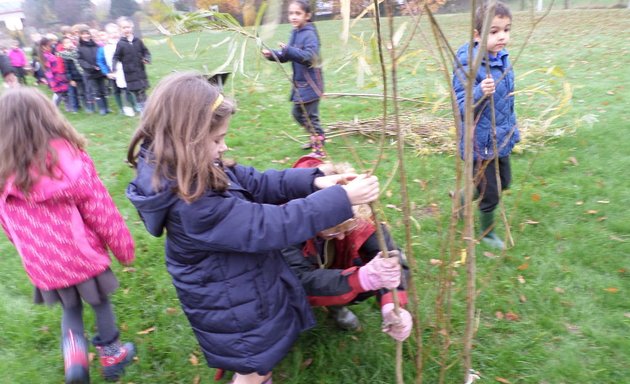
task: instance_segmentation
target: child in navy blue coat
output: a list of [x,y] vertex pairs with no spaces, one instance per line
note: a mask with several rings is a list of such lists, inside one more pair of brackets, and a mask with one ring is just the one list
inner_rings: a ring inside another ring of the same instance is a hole
[[[352,206],[376,200],[379,190],[378,179],[373,176],[350,174],[325,176],[317,169],[268,170],[262,173],[253,168],[222,161],[222,155],[228,149],[225,140],[230,118],[235,110],[234,103],[223,97],[216,86],[209,83],[203,75],[194,73],[175,73],[164,78],[149,98],[140,124],[130,144],[128,159],[137,169],[137,175],[127,188],[127,195],[138,211],[148,231],[156,237],[166,232],[166,263],[181,304],[210,367],[235,371],[234,383],[271,383],[271,370],[285,356],[300,333],[313,326],[315,322],[300,282],[288,267],[280,252],[282,248],[305,241],[321,231],[350,219],[353,215]],[[344,185],[338,184],[345,178],[350,181]]]
[[290,22],[294,28],[291,33],[288,44],[281,43],[279,50],[262,49],[262,53],[268,60],[277,60],[283,63],[288,61],[292,61],[293,73],[293,83],[290,100],[294,103],[292,113],[297,122],[306,129],[310,136],[310,142],[304,145],[302,149],[311,149],[314,157],[325,157],[323,147],[325,140],[324,132],[320,125],[319,112],[319,102],[324,90],[323,78],[320,66],[320,42],[316,27],[310,20],[312,15],[309,2],[305,0],[292,0],[289,5],[288,16]]
[[[472,57],[468,57],[471,46],[467,43],[458,49],[453,79],[453,85],[462,118],[462,127],[464,127],[464,119],[466,91],[466,76],[470,76],[470,64],[479,53],[484,56],[477,73],[473,74],[475,81],[473,90],[474,118],[475,123],[473,146],[475,183],[477,187],[476,195],[482,197],[479,203],[481,236],[483,242],[494,248],[505,249],[504,243],[494,231],[494,211],[500,201],[500,190],[507,189],[511,182],[510,152],[520,139],[514,108],[514,73],[505,48],[509,42],[512,17],[510,10],[504,3],[497,1],[489,29],[486,52],[479,52],[482,26],[487,9],[483,6],[476,9],[474,34],[475,40],[472,50]],[[460,132],[460,152],[463,159],[464,149],[464,128]],[[499,181],[496,175],[496,163],[498,159]],[[494,110],[491,106],[490,98],[494,100]]]

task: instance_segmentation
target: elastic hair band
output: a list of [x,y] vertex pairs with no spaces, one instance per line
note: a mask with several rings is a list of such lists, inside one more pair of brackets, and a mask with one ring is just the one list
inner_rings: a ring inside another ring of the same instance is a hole
[[218,107],[222,104],[224,100],[224,96],[223,95],[219,93],[219,94],[215,100],[211,107],[211,113],[214,113]]

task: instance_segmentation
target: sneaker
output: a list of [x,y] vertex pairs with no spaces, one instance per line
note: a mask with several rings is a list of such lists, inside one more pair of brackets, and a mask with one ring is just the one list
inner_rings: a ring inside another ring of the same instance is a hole
[[357,316],[350,310],[346,307],[333,306],[328,308],[331,316],[335,322],[338,327],[344,330],[349,331],[355,331],[360,330],[361,326],[360,322]]
[[65,382],[67,384],[85,384],[89,383],[89,367],[87,351],[87,345],[86,341],[83,337],[76,335],[70,331],[67,336],[63,339],[62,346],[64,360]]
[[96,346],[100,356],[100,362],[102,369],[102,374],[106,381],[117,381],[123,374],[125,369],[133,360],[136,354],[135,347],[133,343],[128,342],[121,346],[119,345],[116,352],[113,354],[107,354],[107,349],[113,345],[103,346]]

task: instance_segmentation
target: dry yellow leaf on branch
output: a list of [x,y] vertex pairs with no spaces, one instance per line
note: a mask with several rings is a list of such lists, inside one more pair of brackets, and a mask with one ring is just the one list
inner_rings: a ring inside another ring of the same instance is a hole
[[191,353],[189,357],[189,361],[191,365],[195,366],[199,365],[199,361],[197,356],[196,355]]

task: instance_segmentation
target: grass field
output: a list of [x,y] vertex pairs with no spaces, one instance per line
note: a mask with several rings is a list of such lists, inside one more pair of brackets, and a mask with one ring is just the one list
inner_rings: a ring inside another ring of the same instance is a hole
[[[510,53],[516,60],[517,91],[525,90],[517,96],[518,118],[536,133],[512,157],[514,184],[503,200],[516,246],[501,254],[478,247],[478,328],[474,344],[473,367],[482,374],[481,383],[596,384],[630,382],[630,301],[630,226],[627,213],[630,202],[630,152],[624,143],[630,125],[629,100],[630,15],[628,10],[553,11],[535,30],[518,56],[532,25],[529,13],[515,13]],[[213,383],[214,369],[207,368],[164,268],[163,240],[150,237],[123,193],[134,172],[124,164],[127,144],[138,120],[117,115],[99,116],[79,114],[67,117],[91,141],[88,149],[103,179],[128,222],[137,244],[137,261],[132,269],[113,267],[123,286],[113,297],[123,337],[136,343],[139,357],[121,383]],[[444,259],[451,203],[447,193],[455,186],[455,154],[437,152],[428,147],[423,152],[409,144],[405,162],[414,217],[413,254],[419,266],[413,277],[420,294],[424,352],[424,383],[437,383],[441,365],[448,365],[445,383],[459,383],[462,376],[460,358],[465,306],[465,270],[453,269],[449,322],[437,320],[436,294],[441,270],[429,260]],[[239,110],[233,119],[227,140],[234,160],[263,169],[287,167],[303,153],[298,144],[305,136],[290,117],[289,84],[274,64],[261,60],[253,44],[247,46],[243,73],[232,76],[224,89],[238,101]],[[318,326],[303,335],[289,356],[274,371],[274,382],[296,384],[394,383],[394,343],[380,332],[380,314],[372,299],[353,308],[363,323],[364,331],[353,334],[338,331],[317,308]],[[32,289],[13,247],[3,236],[0,240],[0,383],[62,383],[63,369],[59,344],[60,309],[32,305]],[[339,39],[341,24],[336,21],[319,22],[327,93],[381,93],[378,65],[367,56],[374,72],[366,75],[363,87],[357,87],[355,56],[370,50],[359,43],[361,35],[366,42],[373,28],[368,20],[358,23],[351,32],[357,37],[344,46]],[[427,37],[416,36],[400,69],[401,95],[423,103],[403,102],[403,110],[446,116],[446,84],[428,41],[434,41],[425,22],[420,29]],[[185,57],[181,59],[165,44],[148,41],[154,59],[149,71],[153,83],[172,70],[215,68],[225,60],[227,47],[206,48],[224,39],[225,33],[178,36],[173,41]],[[329,97],[321,103],[322,121],[329,124],[379,116],[381,103],[377,98]],[[371,164],[379,151],[373,141],[360,136],[333,139],[327,147],[332,159]],[[395,177],[384,189],[381,206],[397,240],[403,241],[399,188]],[[469,15],[441,15],[437,18],[454,48],[466,40]],[[571,89],[570,109],[540,131],[548,116],[542,113],[565,88]],[[382,163],[376,171],[384,184],[395,171],[395,142],[387,140]],[[414,341],[405,343],[405,382],[414,382]],[[286,40],[290,28],[282,24],[268,44]],[[92,383],[102,383],[93,360]],[[92,329],[93,315],[86,311],[87,329]],[[442,354],[446,334],[451,348]]]

